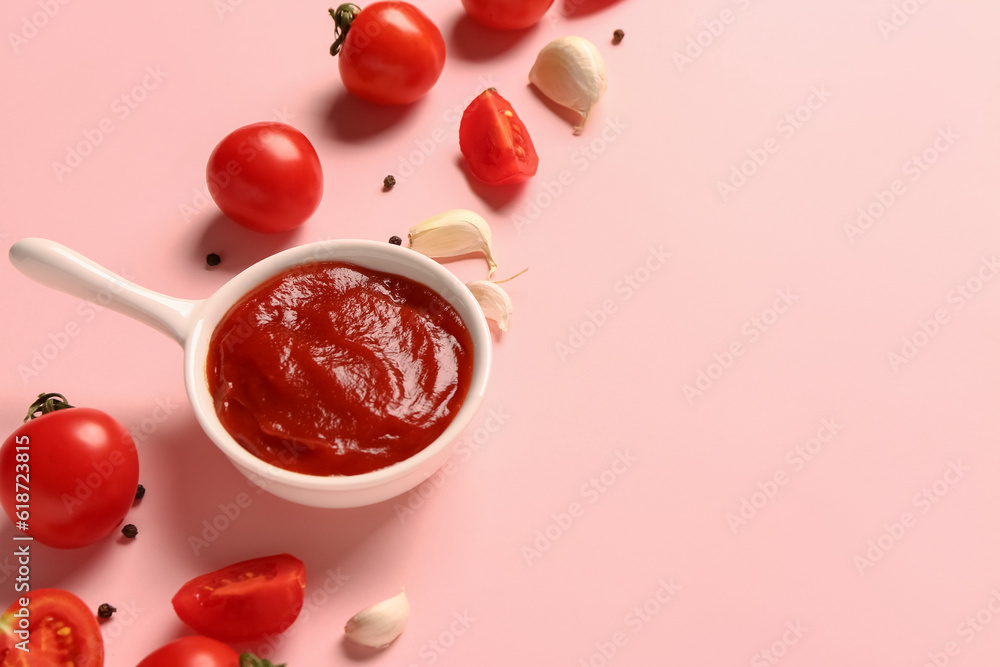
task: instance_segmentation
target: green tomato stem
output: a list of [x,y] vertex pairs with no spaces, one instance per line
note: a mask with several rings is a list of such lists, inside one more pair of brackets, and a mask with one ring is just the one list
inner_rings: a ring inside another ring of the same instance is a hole
[[267,660],[265,659],[259,658],[248,652],[240,654],[239,659],[239,667],[286,667],[285,664],[275,665]]
[[63,409],[73,408],[74,406],[69,404],[63,395],[56,393],[39,394],[38,399],[31,405],[23,422],[27,422],[39,416]]
[[361,8],[352,3],[346,3],[338,6],[336,10],[332,9],[328,10],[336,25],[335,34],[335,40],[331,46],[330,50],[331,56],[337,56],[347,36],[349,30],[357,14],[361,12]]

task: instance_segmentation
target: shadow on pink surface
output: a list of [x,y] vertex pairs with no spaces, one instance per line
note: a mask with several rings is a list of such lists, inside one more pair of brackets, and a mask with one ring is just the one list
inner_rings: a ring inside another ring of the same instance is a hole
[[[217,210],[214,214],[210,214],[201,224],[200,235],[193,240],[192,251],[195,260],[209,270],[222,272],[228,275],[235,275],[255,263],[282,250],[302,244],[302,227],[285,232],[271,233],[258,232],[244,228]],[[205,260],[210,253],[218,254],[220,261],[216,266],[209,266]]]
[[473,176],[464,158],[460,154],[456,159],[456,165],[462,172],[466,179],[471,190],[475,193],[477,197],[493,211],[497,212],[505,210],[515,202],[524,190],[528,181],[519,183],[498,185],[489,185],[480,181]]
[[423,99],[408,105],[392,106],[377,105],[363,100],[341,88],[331,96],[325,107],[324,129],[329,138],[350,143],[358,143],[363,142],[384,132],[399,124],[421,104]]
[[451,50],[449,54],[471,62],[488,61],[502,54],[515,48],[525,40],[537,29],[537,25],[519,30],[507,30],[491,29],[478,23],[467,15],[463,14],[452,26],[448,46]]

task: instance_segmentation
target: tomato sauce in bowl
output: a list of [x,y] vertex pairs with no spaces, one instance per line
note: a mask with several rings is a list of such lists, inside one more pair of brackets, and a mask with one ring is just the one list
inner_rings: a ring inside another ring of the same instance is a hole
[[331,261],[296,265],[263,282],[234,305],[214,329],[207,354],[207,380],[219,420],[235,441],[256,457],[284,470],[318,476],[357,475],[378,470],[409,458],[432,443],[449,425],[468,394],[472,374],[473,344],[468,328],[448,301],[423,284],[398,275],[364,268],[347,262]]

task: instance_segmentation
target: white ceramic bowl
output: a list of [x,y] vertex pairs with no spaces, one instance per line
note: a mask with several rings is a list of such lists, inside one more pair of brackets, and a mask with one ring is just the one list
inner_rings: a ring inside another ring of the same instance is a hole
[[[177,340],[184,347],[184,374],[187,393],[201,427],[241,472],[268,492],[300,504],[321,507],[356,507],[384,501],[408,491],[432,475],[453,452],[459,435],[468,425],[482,401],[491,365],[491,340],[488,324],[474,297],[455,275],[433,260],[411,250],[388,243],[362,240],[339,240],[311,243],[279,252],[245,269],[205,300],[186,300],[163,295],[131,283],[62,245],[45,239],[29,238],[14,243],[9,252],[13,266],[40,284],[98,303],[149,325]],[[244,449],[227,432],[218,419],[207,385],[206,360],[210,339],[216,326],[233,305],[256,286],[289,267],[319,261],[345,261],[373,270],[396,274],[424,284],[446,299],[457,311],[470,331],[473,344],[473,373],[467,397],[451,423],[437,440],[410,458],[377,471],[351,476],[316,476],[286,471],[263,461]]]

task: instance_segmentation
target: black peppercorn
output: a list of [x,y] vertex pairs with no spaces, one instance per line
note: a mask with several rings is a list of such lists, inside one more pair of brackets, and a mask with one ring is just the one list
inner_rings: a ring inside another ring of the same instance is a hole
[[206,257],[206,263],[210,266],[216,266],[221,263],[221,258],[219,254],[215,253],[209,253]]
[[135,497],[135,501],[141,500],[144,496],[145,492],[145,489],[143,485],[139,484],[136,491]]
[[398,235],[394,235],[389,238],[389,243],[395,245],[400,246],[402,243],[402,239]]
[[99,607],[97,613],[98,617],[104,619],[108,619],[117,611],[116,607],[106,603],[102,603]]
[[122,529],[122,534],[127,538],[132,539],[136,537],[138,532],[137,527],[133,524],[126,524]]
[[390,174],[385,177],[383,183],[385,189],[388,190],[392,189],[396,185],[396,180],[394,176]]
[[614,44],[618,44],[624,39],[625,32],[621,29],[614,30],[612,42]]

